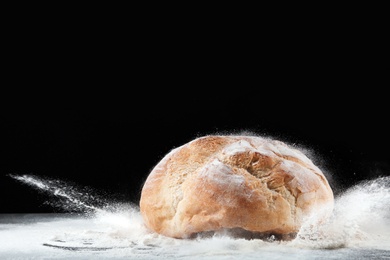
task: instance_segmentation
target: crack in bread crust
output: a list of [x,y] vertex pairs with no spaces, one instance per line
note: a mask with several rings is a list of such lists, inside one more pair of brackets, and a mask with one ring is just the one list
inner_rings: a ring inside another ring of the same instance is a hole
[[[242,167],[247,173],[255,177],[265,184],[270,192],[275,192],[281,196],[287,201],[290,206],[290,213],[293,218],[295,223],[297,218],[296,213],[297,213],[296,206],[297,199],[292,193],[288,184],[292,177],[278,170],[278,168],[284,158],[280,159],[271,157],[260,153],[256,151],[245,151],[247,152],[237,153],[229,157],[222,158],[222,162],[234,168]],[[269,197],[268,203],[269,207],[273,205],[272,197]],[[258,188],[260,187],[251,186],[254,188]]]

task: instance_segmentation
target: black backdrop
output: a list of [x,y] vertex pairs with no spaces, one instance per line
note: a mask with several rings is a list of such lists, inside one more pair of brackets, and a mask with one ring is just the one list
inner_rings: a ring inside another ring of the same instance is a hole
[[155,164],[171,149],[204,134],[250,132],[301,145],[314,151],[316,163],[332,178],[332,184],[336,193],[360,181],[390,174],[388,110],[388,94],[384,88],[389,85],[388,73],[383,64],[388,49],[383,33],[378,25],[368,26],[366,20],[360,25],[347,24],[348,30],[337,22],[334,27],[325,20],[325,24],[302,25],[289,27],[284,23],[266,32],[262,29],[236,25],[236,19],[231,25],[218,23],[218,28],[191,22],[182,24],[174,20],[145,21],[129,23],[127,14],[123,16],[104,17],[98,12],[94,18],[87,17],[86,12],[70,17],[55,13],[27,16],[18,8],[4,34],[4,45],[0,110],[0,213],[29,212],[49,212],[61,210],[44,204],[47,196],[11,178],[9,174],[31,174],[47,179],[59,179],[76,186],[91,187],[117,200],[138,203],[142,183]]

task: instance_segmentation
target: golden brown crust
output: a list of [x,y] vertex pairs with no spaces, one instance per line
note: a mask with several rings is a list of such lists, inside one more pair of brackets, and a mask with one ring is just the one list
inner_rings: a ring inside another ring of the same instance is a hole
[[304,218],[318,207],[333,205],[333,193],[326,178],[318,167],[301,152],[288,146],[282,142],[254,136],[217,136],[213,135],[198,138],[171,151],[156,165],[149,175],[142,189],[140,203],[140,210],[146,226],[150,229],[163,235],[178,238],[185,238],[200,232],[213,231],[238,228],[255,232],[272,232],[278,234],[290,234],[298,231]]

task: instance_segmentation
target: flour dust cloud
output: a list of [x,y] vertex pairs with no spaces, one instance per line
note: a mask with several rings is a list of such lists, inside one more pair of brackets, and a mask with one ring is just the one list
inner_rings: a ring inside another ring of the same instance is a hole
[[112,258],[130,257],[145,258],[156,256],[169,258],[192,257],[214,258],[228,259],[233,256],[245,256],[255,258],[259,253],[272,259],[276,253],[288,259],[299,252],[301,258],[306,259],[327,249],[372,249],[379,250],[386,256],[390,256],[390,177],[383,177],[363,182],[343,192],[335,198],[335,206],[333,214],[328,222],[317,225],[314,216],[305,223],[295,239],[288,241],[280,241],[272,239],[246,239],[229,236],[229,233],[217,233],[210,237],[198,237],[191,239],[177,239],[165,237],[151,232],[145,228],[137,205],[98,200],[93,194],[86,195],[81,191],[63,181],[48,180],[32,175],[9,175],[14,179],[42,192],[46,192],[52,200],[60,199],[64,209],[69,211],[77,210],[86,214],[60,214],[49,221],[41,220],[33,221],[28,225],[15,226],[11,228],[0,223],[0,254],[11,255],[19,245],[14,243],[16,237],[24,237],[23,251],[19,249],[19,255],[28,252],[37,247],[44,253],[54,258],[61,258],[58,252],[75,257],[90,255],[108,256]]

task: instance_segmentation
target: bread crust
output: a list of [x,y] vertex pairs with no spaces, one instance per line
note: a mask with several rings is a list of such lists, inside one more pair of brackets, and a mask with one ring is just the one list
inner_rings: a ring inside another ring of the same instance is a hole
[[209,135],[197,138],[181,146],[170,151],[152,170],[148,176],[142,188],[140,202],[140,210],[146,227],[155,232],[169,237],[180,238],[188,238],[197,233],[227,229],[241,229],[252,232],[269,233],[284,235],[298,232],[305,218],[318,209],[323,209],[323,218],[328,217],[333,207],[334,198],[332,190],[324,174],[308,157],[299,150],[291,147],[281,141],[255,136],[239,136]]

